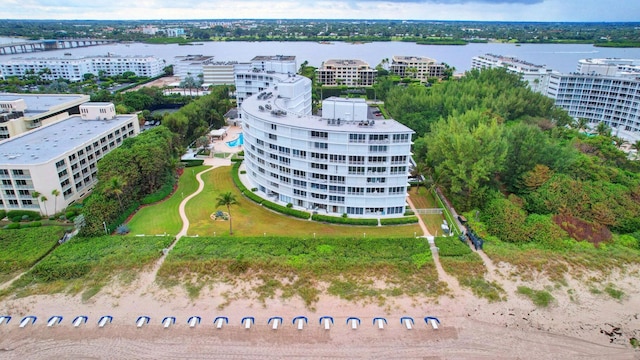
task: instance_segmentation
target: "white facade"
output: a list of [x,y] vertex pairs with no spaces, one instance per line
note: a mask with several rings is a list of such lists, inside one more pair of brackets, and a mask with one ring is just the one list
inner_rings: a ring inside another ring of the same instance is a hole
[[42,78],[48,80],[55,80],[61,78],[74,82],[80,81],[84,80],[84,74],[90,73],[97,76],[102,72],[107,76],[113,76],[120,75],[125,72],[133,72],[136,76],[153,77],[163,74],[165,65],[164,60],[151,56],[130,56],[124,57],[111,55],[109,56],[102,56],[78,58],[39,58],[11,59],[0,64],[0,72],[4,78],[14,76],[23,77],[30,74],[38,75]]
[[[90,192],[97,181],[97,161],[105,155],[122,144],[122,140],[140,134],[137,115],[113,115],[109,118],[96,120],[91,117],[86,120],[76,115],[9,140],[0,144],[0,208],[7,210],[25,209],[40,212],[45,215],[53,215]],[[94,104],[80,105],[81,113],[109,113],[113,104]],[[47,198],[46,202],[31,196],[36,191]],[[59,197],[52,194],[55,189],[59,192]]]
[[15,137],[21,134],[40,127],[65,119],[74,114],[79,114],[79,105],[89,101],[89,95],[73,94],[0,94],[0,141]]
[[244,99],[240,109],[242,114],[245,158],[247,176],[252,186],[258,189],[258,194],[283,205],[291,204],[296,208],[337,216],[363,217],[368,218],[403,216],[405,209],[407,192],[412,130],[392,120],[349,120],[332,117],[344,112],[334,111],[331,117],[318,117],[291,109],[299,104],[291,99],[298,97],[296,91],[310,92],[311,81],[300,76],[288,78]]
[[621,76],[610,76],[579,74],[563,74],[554,72],[550,77],[548,86],[546,90],[546,95],[554,99],[556,105],[566,110],[574,118],[587,118],[593,128],[598,123],[603,122],[612,128],[613,133],[630,141],[640,140],[640,78],[632,78]]
[[212,86],[219,85],[233,85],[235,82],[235,69],[239,62],[232,61],[226,62],[207,61],[203,63],[203,83],[205,87],[212,85]]
[[322,101],[322,116],[329,119],[354,120],[361,121],[368,120],[368,106],[365,99],[360,98],[356,99],[348,99],[336,97],[330,97]]
[[544,92],[547,86],[549,75],[552,71],[544,66],[534,64],[511,57],[489,54],[483,55],[472,57],[472,69],[477,69],[481,70],[487,68],[506,68],[509,72],[517,74],[521,76],[522,80],[526,81],[531,89],[536,92]]
[[398,55],[392,57],[392,62],[389,69],[391,73],[403,77],[407,77],[407,76],[418,79],[424,82],[433,77],[442,78],[444,75],[445,69],[445,65],[441,63],[440,64],[434,59],[426,57],[416,56],[396,56]]
[[353,87],[356,86],[372,86],[377,76],[377,70],[373,69],[365,62],[361,60],[341,60],[331,59],[324,62],[316,72],[318,82],[324,85],[329,86],[344,85]]
[[184,56],[175,56],[174,75],[180,78],[181,81],[185,79],[186,77],[191,76],[193,79],[198,80],[198,75],[203,74],[204,70],[203,68],[205,63],[213,60],[213,56],[193,55],[188,55]]
[[599,59],[581,59],[578,63],[577,72],[581,74],[612,76],[637,77],[640,77],[640,59],[628,59],[606,58],[601,58]]

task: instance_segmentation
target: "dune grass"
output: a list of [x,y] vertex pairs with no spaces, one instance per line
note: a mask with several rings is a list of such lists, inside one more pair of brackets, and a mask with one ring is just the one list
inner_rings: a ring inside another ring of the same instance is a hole
[[203,191],[189,202],[186,207],[186,212],[190,222],[188,235],[211,236],[218,236],[229,235],[229,221],[215,221],[211,219],[211,214],[219,210],[226,212],[227,208],[216,206],[218,196],[223,192],[232,191],[239,203],[231,207],[231,212],[233,231],[233,236],[241,237],[252,236],[285,236],[290,237],[294,236],[310,238],[314,236],[319,237],[346,237],[359,238],[382,237],[388,238],[413,237],[414,233],[421,234],[419,224],[413,224],[393,226],[350,226],[327,224],[290,217],[269,210],[244,197],[235,186],[230,175],[231,167],[220,167],[204,174],[205,187]]
[[182,176],[180,177],[176,191],[167,199],[158,203],[143,207],[137,212],[127,224],[130,228],[131,234],[145,234],[149,235],[164,234],[164,233],[174,235],[178,233],[182,227],[182,221],[179,215],[178,208],[183,199],[197,190],[198,186],[196,175],[200,172],[210,167],[207,166],[197,166],[199,167],[186,168]]
[[[390,296],[406,295],[435,298],[445,292],[447,286],[439,282],[428,245],[424,239],[408,238],[386,239],[382,238],[366,239],[342,237],[338,238],[252,237],[214,237],[182,238],[172,250],[158,273],[158,281],[165,286],[184,285],[186,289],[193,288],[198,289],[216,282],[251,284],[255,299],[261,300],[278,296],[285,298],[299,295],[311,309],[326,286],[328,293],[350,300],[363,300],[382,301]],[[197,292],[188,292],[197,297]]]
[[0,284],[9,280],[18,274],[28,269],[55,247],[65,231],[65,227],[55,226],[42,227],[8,230],[0,230]]
[[532,300],[535,305],[539,307],[547,307],[555,300],[553,296],[546,290],[537,290],[524,286],[518,286],[517,291],[518,293],[527,297]]
[[116,276],[131,279],[135,278],[137,272],[159,258],[162,254],[162,249],[170,245],[174,238],[151,236],[144,237],[128,236],[104,236],[93,238],[74,238],[57,248],[8,288],[0,293],[0,298],[12,293],[19,297],[37,294],[46,294],[62,292],[75,293],[84,292],[82,296],[85,300],[98,293],[100,289]]

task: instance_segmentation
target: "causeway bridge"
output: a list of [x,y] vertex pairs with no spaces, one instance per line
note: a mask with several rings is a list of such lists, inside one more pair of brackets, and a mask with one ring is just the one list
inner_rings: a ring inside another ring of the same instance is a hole
[[102,45],[118,42],[117,40],[103,39],[88,39],[70,39],[48,40],[41,40],[2,44],[0,46],[0,55],[19,54],[44,51],[66,49]]

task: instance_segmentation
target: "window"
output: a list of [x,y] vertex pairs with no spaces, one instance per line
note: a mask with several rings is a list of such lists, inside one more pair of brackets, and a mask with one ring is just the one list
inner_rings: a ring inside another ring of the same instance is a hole
[[11,196],[15,196],[15,191],[13,190],[5,190],[5,194]]
[[268,134],[268,138],[272,140],[277,140],[277,136],[274,134]]
[[364,164],[364,161],[365,157],[363,156],[349,156],[349,163],[352,164]]
[[364,167],[353,166],[349,166],[348,169],[348,173],[351,175],[363,175],[364,173]]
[[5,185],[10,185],[8,186],[12,185],[12,184],[11,180],[2,180],[2,184]]
[[352,143],[364,143],[366,138],[366,135],[364,134],[350,134],[349,137],[349,142]]
[[396,143],[404,143],[409,142],[409,134],[393,134],[393,142]]
[[314,138],[319,138],[326,139],[328,138],[328,134],[327,132],[315,131],[311,131],[311,137]]
[[16,180],[16,185],[21,186],[27,186],[27,181],[25,180]]
[[369,147],[369,152],[386,152],[387,150],[387,146],[385,145],[372,145],[370,146]]
[[28,190],[20,190],[18,191],[19,195],[24,196],[30,196],[30,191]]
[[331,154],[329,157],[330,162],[339,163],[345,163],[346,161],[346,155],[341,155]]
[[13,170],[13,175],[17,176],[21,176],[24,175],[24,171],[19,169],[17,170]]
[[328,149],[328,144],[326,143],[314,142],[314,148],[319,149]]
[[332,183],[344,184],[345,182],[345,177],[343,176],[338,176],[332,175],[329,177],[329,181]]
[[294,157],[302,158],[306,158],[306,151],[294,149],[293,148],[292,153]]
[[403,186],[399,187],[390,187],[389,190],[389,194],[404,194],[406,191],[406,187],[402,187]]

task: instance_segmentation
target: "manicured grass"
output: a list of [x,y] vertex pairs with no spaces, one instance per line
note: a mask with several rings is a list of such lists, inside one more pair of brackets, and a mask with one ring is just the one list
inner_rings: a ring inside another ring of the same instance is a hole
[[[410,198],[417,210],[418,209],[427,209],[440,208],[440,206],[435,199],[432,194],[428,189],[422,186],[412,186],[409,191]],[[441,214],[417,214],[422,220],[431,234],[435,236],[442,234],[441,225],[445,217]]]
[[157,259],[162,255],[162,250],[170,245],[174,238],[170,237],[103,236],[94,238],[74,238],[57,248],[33,268],[0,294],[0,298],[14,292],[18,296],[26,296],[34,294],[62,292],[78,293],[84,291],[83,300],[94,295],[115,276],[132,279],[137,272]]
[[33,266],[36,262],[56,246],[58,241],[64,233],[65,228],[58,226],[48,226],[44,227],[30,228],[11,230],[0,230],[0,284]]
[[[424,239],[408,238],[384,239],[337,238],[243,237],[190,237],[181,239],[169,254],[158,274],[158,281],[167,286],[189,283],[188,287],[200,288],[205,285],[221,281],[234,284],[238,281],[252,284],[255,298],[263,300],[279,295],[284,298],[299,295],[311,309],[323,289],[322,283],[329,285],[326,292],[350,300],[363,300],[372,299],[382,303],[387,296],[409,295],[434,298],[445,292],[445,285],[439,282],[428,245]],[[376,279],[384,285],[375,285]]]
[[127,224],[130,228],[131,234],[144,234],[148,235],[165,234],[163,233],[174,235],[178,233],[182,227],[182,222],[178,211],[179,205],[184,198],[197,190],[198,186],[196,175],[200,172],[210,167],[207,166],[196,166],[198,167],[185,168],[184,172],[180,177],[177,189],[170,198],[155,204],[143,207],[139,210]]
[[234,236],[242,237],[249,236],[291,236],[312,238],[315,232],[315,237],[355,237],[359,238],[382,237],[388,238],[413,237],[414,233],[422,234],[418,224],[391,226],[353,226],[333,225],[289,217],[269,210],[244,197],[234,185],[230,173],[232,167],[220,167],[206,173],[203,177],[205,184],[204,191],[187,203],[186,212],[190,222],[189,235],[210,236],[220,236],[229,234],[229,221],[213,221],[209,215],[219,210],[227,212],[226,208],[216,206],[218,195],[224,192],[231,191],[239,202],[231,207],[232,224]]
[[469,288],[476,296],[484,298],[491,302],[501,301],[505,299],[505,292],[498,283],[487,281],[484,276],[487,271],[480,256],[469,248],[469,246],[463,243],[455,237],[437,237],[434,242],[439,249],[439,255],[440,262],[444,270],[451,275],[457,278],[461,286]]
[[534,304],[539,307],[547,307],[554,301],[554,297],[547,291],[543,290],[535,290],[525,286],[520,286],[517,288],[517,292],[531,299]]

